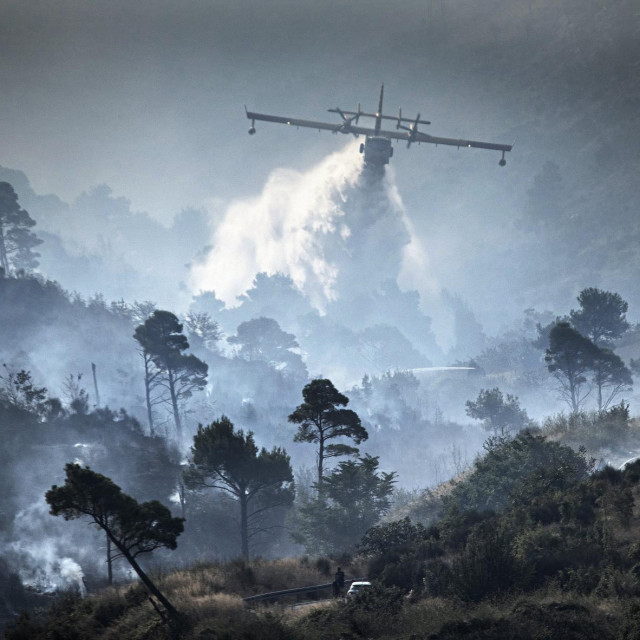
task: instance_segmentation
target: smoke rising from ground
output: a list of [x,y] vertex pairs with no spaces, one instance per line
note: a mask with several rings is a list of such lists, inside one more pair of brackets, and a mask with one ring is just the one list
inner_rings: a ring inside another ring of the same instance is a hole
[[19,568],[19,574],[23,584],[43,592],[53,592],[57,590],[76,589],[81,595],[85,595],[84,574],[80,565],[66,554],[78,554],[78,546],[70,544],[69,533],[53,522],[48,512],[48,508],[43,499],[18,512],[13,523],[15,540],[0,547],[4,556],[10,558]]
[[425,262],[419,245],[413,245],[403,205],[393,181],[373,172],[362,163],[356,144],[350,144],[340,151],[332,154],[304,173],[282,168],[272,172],[260,196],[235,202],[228,209],[214,235],[211,249],[204,259],[192,268],[190,283],[193,290],[215,290],[217,296],[231,306],[237,303],[236,298],[247,290],[258,272],[287,274],[317,309],[324,310],[328,303],[375,290],[386,280],[396,281],[406,262]]

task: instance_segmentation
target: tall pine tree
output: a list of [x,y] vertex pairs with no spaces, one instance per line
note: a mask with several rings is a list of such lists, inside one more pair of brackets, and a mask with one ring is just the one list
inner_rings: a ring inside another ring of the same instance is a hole
[[33,270],[39,266],[38,260],[39,254],[32,250],[43,242],[31,230],[36,223],[25,210],[21,209],[17,196],[11,184],[6,182],[0,182],[0,266],[6,275],[17,270]]

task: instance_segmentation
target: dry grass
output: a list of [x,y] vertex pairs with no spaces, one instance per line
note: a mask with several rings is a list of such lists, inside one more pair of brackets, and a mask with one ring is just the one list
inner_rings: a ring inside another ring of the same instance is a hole
[[[260,593],[319,584],[325,584],[333,580],[333,574],[338,565],[325,559],[320,560],[306,557],[272,560],[256,559],[247,563],[242,561],[201,563],[189,568],[179,570],[157,579],[162,589],[166,591],[169,598],[184,600],[202,598],[223,592],[243,597]],[[342,565],[347,578],[360,578],[366,575],[366,564],[363,559],[356,562]]]
[[222,593],[204,595],[192,597],[183,593],[174,595],[172,602],[177,609],[188,617],[192,622],[214,618],[230,620],[237,616],[242,615],[245,607],[242,599],[238,596]]

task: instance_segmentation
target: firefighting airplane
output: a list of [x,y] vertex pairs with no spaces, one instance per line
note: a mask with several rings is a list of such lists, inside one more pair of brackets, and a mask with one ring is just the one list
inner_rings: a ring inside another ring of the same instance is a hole
[[[365,142],[360,145],[360,153],[364,153],[365,164],[382,168],[388,163],[393,154],[391,139],[407,141],[407,149],[414,143],[428,143],[438,145],[446,145],[458,147],[478,148],[501,151],[502,156],[498,163],[501,167],[506,165],[505,152],[512,151],[512,145],[431,136],[417,129],[419,125],[430,125],[429,121],[421,120],[419,112],[415,119],[403,117],[401,108],[396,116],[382,114],[384,87],[382,84],[380,94],[378,108],[375,113],[362,112],[359,103],[356,111],[343,110],[338,107],[327,110],[332,113],[338,113],[343,121],[338,123],[329,123],[264,114],[249,111],[245,108],[247,118],[252,121],[248,132],[251,136],[256,133],[255,121],[264,121],[330,131],[334,133],[352,134],[356,137],[361,134],[366,135]],[[358,126],[360,117],[375,118],[374,128]],[[396,130],[382,130],[382,120],[396,121]]]

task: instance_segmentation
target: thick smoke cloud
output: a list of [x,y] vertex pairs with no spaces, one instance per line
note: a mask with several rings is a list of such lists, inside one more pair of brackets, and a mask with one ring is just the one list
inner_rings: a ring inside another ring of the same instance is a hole
[[237,304],[237,297],[250,288],[256,272],[281,273],[289,276],[317,309],[324,311],[328,303],[377,290],[384,281],[396,281],[403,270],[412,273],[409,264],[425,264],[425,257],[419,245],[413,244],[405,212],[394,182],[364,167],[356,145],[352,143],[302,174],[288,168],[273,171],[259,197],[234,202],[215,231],[210,252],[192,269],[190,283],[194,290],[215,290],[217,296],[229,305]]

